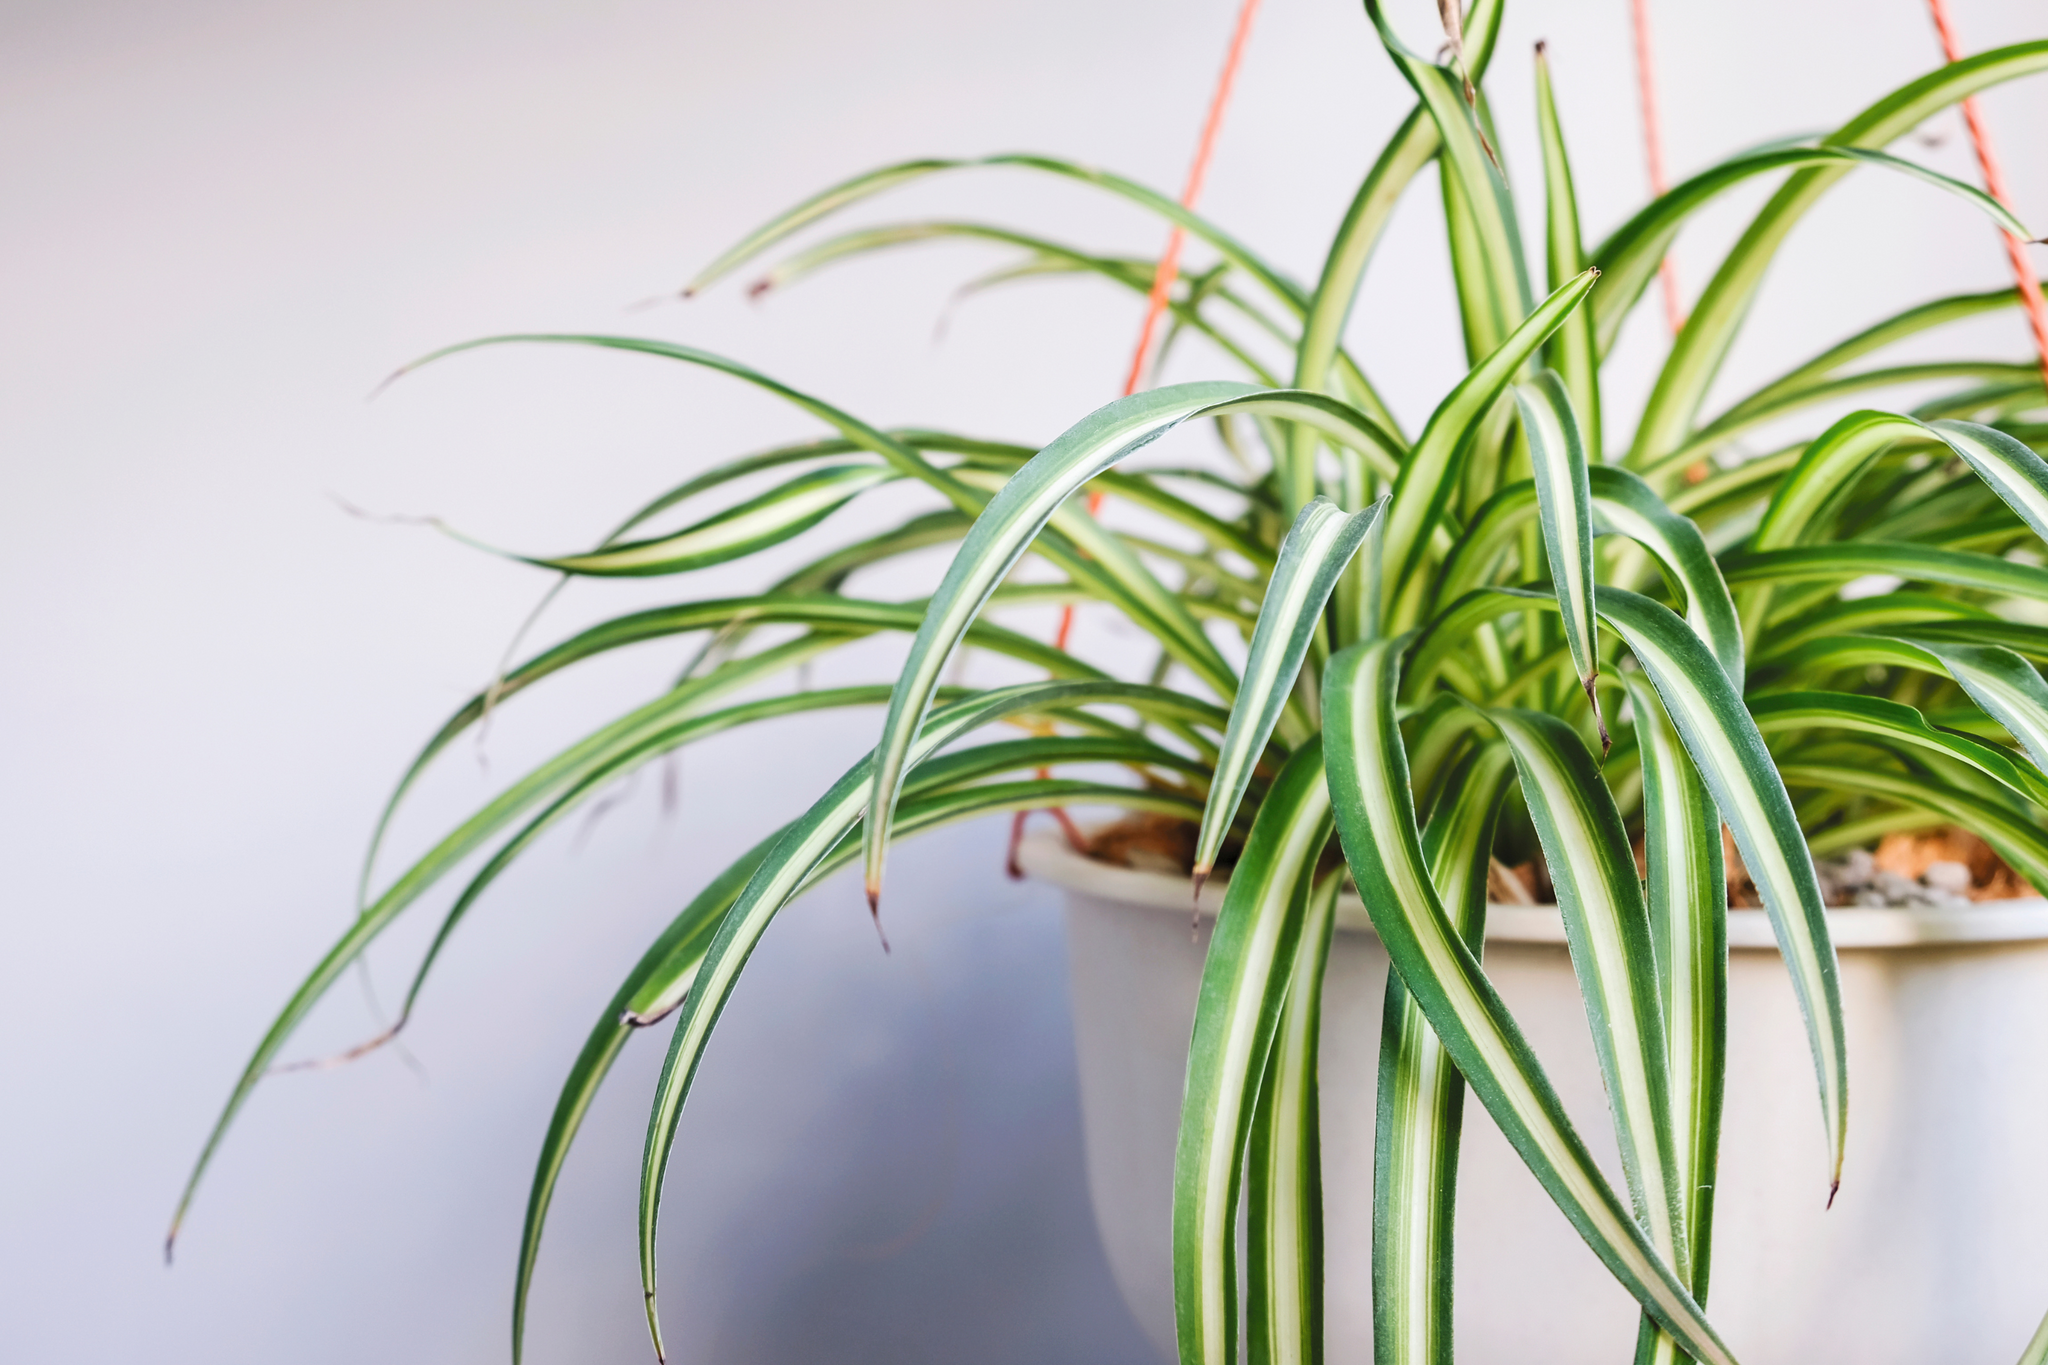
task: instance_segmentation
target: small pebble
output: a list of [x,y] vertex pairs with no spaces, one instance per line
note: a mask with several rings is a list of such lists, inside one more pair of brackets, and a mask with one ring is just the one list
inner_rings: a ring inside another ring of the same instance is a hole
[[1965,897],[1972,884],[1972,876],[1969,868],[1963,863],[1952,861],[1937,861],[1928,865],[1921,878],[1923,885],[1936,892],[1952,897]]

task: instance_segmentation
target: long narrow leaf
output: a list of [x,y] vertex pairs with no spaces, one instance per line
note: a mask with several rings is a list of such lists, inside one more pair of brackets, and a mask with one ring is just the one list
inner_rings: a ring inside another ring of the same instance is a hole
[[1616,274],[1612,288],[1595,307],[1603,353],[1611,346],[1623,318],[1639,299],[1683,222],[1725,191],[1754,176],[1788,168],[1828,167],[1838,176],[1860,164],[1884,168],[1930,183],[1972,203],[2001,227],[2023,237],[2031,235],[2009,210],[1982,190],[1918,164],[1865,147],[1822,144],[1817,147],[1774,148],[1731,158],[1672,188],[1642,210],[1607,239],[1595,253],[1595,261]]
[[1611,1274],[1702,1363],[1723,1365],[1735,1359],[1705,1320],[1690,1294],[1600,1173],[1513,1019],[1453,927],[1430,879],[1414,818],[1407,761],[1395,719],[1399,656],[1405,640],[1358,645],[1333,658],[1325,676],[1325,732],[1333,813],[1345,853],[1373,921],[1402,979],[1460,1071],[1518,1154]]
[[[1545,44],[1536,45],[1537,127],[1544,168],[1547,279],[1549,289],[1556,290],[1591,264],[1584,255],[1575,190],[1560,120],[1556,108]],[[1603,457],[1598,347],[1595,332],[1595,308],[1580,308],[1563,323],[1545,347],[1549,367],[1558,373],[1578,417],[1589,458],[1597,464]]]
[[[749,957],[770,922],[867,811],[877,763],[873,753],[852,768],[780,838],[722,922],[699,967],[694,970],[656,1092],[643,1159],[640,1211],[640,1259],[649,1328],[659,1354],[663,1350],[656,1297],[655,1244],[664,1174],[683,1106],[710,1035]],[[983,693],[933,714],[903,758],[908,769],[955,739],[1006,716],[1050,708],[1139,698],[1153,690],[1128,684],[1044,683],[1014,686]]]
[[1384,509],[1383,503],[1348,516],[1327,500],[1317,499],[1301,512],[1283,542],[1253,634],[1243,676],[1219,755],[1196,845],[1193,871],[1197,890],[1209,874],[1259,758],[1294,687],[1333,588]]
[[[948,658],[990,594],[1072,494],[1094,477],[1188,420],[1247,413],[1320,424],[1345,407],[1324,395],[1284,391],[1256,391],[1232,382],[1181,384],[1137,394],[1109,403],[1069,429],[1008,480],[977,521],[946,572],[914,640],[878,744],[877,776],[869,816],[863,829],[866,888],[872,904],[879,901],[892,811],[901,780],[903,759]],[[1195,660],[1197,675],[1223,698],[1235,694],[1238,679],[1211,644]],[[1351,409],[1351,421],[1363,429],[1373,424]]]
[[[1465,1083],[1395,970],[1390,968],[1384,997],[1375,1128],[1373,1228],[1374,1359],[1377,1365],[1450,1365],[1452,1359],[1453,1233]],[[1512,772],[1510,755],[1502,744],[1488,743],[1454,772],[1447,800],[1422,835],[1430,876],[1457,934],[1476,961],[1483,955],[1488,864],[1505,786]]]
[[1636,1213],[1661,1255],[1682,1278],[1687,1270],[1682,1207],[1672,1140],[1668,1061],[1651,924],[1619,809],[1579,733],[1554,716],[1528,710],[1490,709],[1484,712],[1513,753],[1527,810],[1540,839],[1554,886],[1614,1121],[1616,1137]]
[[1246,1181],[1247,1263],[1247,1335],[1251,1365],[1319,1365],[1323,1358],[1324,1276],[1318,1063],[1322,989],[1342,874],[1333,870],[1316,883],[1310,895],[1275,1036],[1260,1086],[1248,1144]]
[[[1659,374],[1629,456],[1631,465],[1641,464],[1680,444],[1727,352],[1770,263],[1790,231],[1818,199],[1852,167],[1847,163],[1802,169],[1793,174],[1752,221],[1702,293]],[[1991,50],[1949,63],[1881,98],[1824,140],[1825,146],[1876,149],[1906,134],[1943,109],[1996,84],[2048,68],[2048,39]]]
[[556,558],[527,558],[527,562],[571,574],[590,576],[648,576],[683,572],[744,557],[789,539],[817,525],[863,492],[899,476],[887,469],[871,465],[840,465],[809,472],[765,493],[668,536],[613,545],[596,551]]
[[[1667,1044],[1673,1164],[1683,1222],[1685,1261],[1681,1269],[1697,1302],[1706,1305],[1726,1059],[1727,1001],[1727,901],[1719,818],[1712,801],[1652,687],[1636,673],[1625,677],[1642,762],[1645,881]],[[1676,1342],[1646,1316],[1636,1359],[1649,1365],[1671,1365],[1680,1359]]]
[[[1385,604],[1390,610],[1409,593],[1408,583],[1421,583],[1418,571],[1431,533],[1449,502],[1460,472],[1459,462],[1473,430],[1522,365],[1593,288],[1599,271],[1588,270],[1554,293],[1516,328],[1500,348],[1474,369],[1440,402],[1399,473],[1387,516]],[[1390,612],[1389,624],[1402,630],[1415,623]]]
[[1316,860],[1329,840],[1329,800],[1320,745],[1312,741],[1295,752],[1266,795],[1229,884],[1206,957],[1190,1049],[1174,1181],[1173,1243],[1177,1332],[1182,1365],[1229,1365],[1237,1359],[1239,1286],[1235,1254],[1243,1165],[1259,1080],[1264,1075],[1309,905]]
[[1469,73],[1431,63],[1406,48],[1387,21],[1379,0],[1366,0],[1366,10],[1393,62],[1414,89],[1436,125],[1441,144],[1438,156],[1447,176],[1455,176],[1459,188],[1456,198],[1468,216],[1478,251],[1474,254],[1484,279],[1467,305],[1483,314],[1473,360],[1500,347],[1530,313],[1533,303],[1514,205],[1495,154],[1480,127],[1470,100]]
[[1528,445],[1541,521],[1542,536],[1572,658],[1599,730],[1603,755],[1611,743],[1596,695],[1599,670],[1594,612],[1593,521],[1587,455],[1569,393],[1560,374],[1546,369],[1529,384],[1515,386],[1514,394]]
[[1597,599],[1602,617],[1620,634],[1648,675],[1730,831],[1767,910],[1804,1016],[1815,1064],[1827,1142],[1830,1199],[1840,1182],[1848,1109],[1846,1049],[1838,967],[1811,858],[1783,782],[1740,696],[1695,634],[1667,608],[1624,590],[1601,588]]
[[[1787,691],[1758,696],[1748,706],[1760,732],[1767,735],[1817,730],[1834,730],[1875,735],[1963,762],[1994,779],[2017,797],[2048,810],[2048,780],[2036,766],[2016,761],[1998,748],[1934,726],[1915,708],[1884,698],[1832,691]],[[2013,667],[1994,658],[1980,662],[1967,653],[1948,669],[1953,676],[1970,679],[1964,686],[1994,720],[2007,724],[2000,714],[2011,715],[2016,723],[2041,733],[2040,721],[2048,720],[2047,696],[2034,673],[2035,696],[2020,695],[2020,706],[2013,706],[2010,693],[1987,678],[2013,678]],[[2017,667],[2032,675],[2031,667],[2018,660]]]

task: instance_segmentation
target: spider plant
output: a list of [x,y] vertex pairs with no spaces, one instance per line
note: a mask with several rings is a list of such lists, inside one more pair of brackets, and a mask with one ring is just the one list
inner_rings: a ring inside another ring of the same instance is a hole
[[[902,836],[995,811],[1105,805],[1199,822],[1194,879],[1228,870],[1190,1044],[1172,1227],[1180,1356],[1189,1365],[1321,1358],[1321,1270],[1316,1051],[1321,979],[1339,889],[1354,885],[1390,954],[1375,1160],[1375,1354],[1382,1363],[1449,1361],[1451,1229],[1462,1096],[1468,1086],[1586,1242],[1641,1305],[1641,1359],[1733,1360],[1706,1314],[1726,1000],[1726,827],[1772,923],[1807,1023],[1819,1100],[1816,1191],[1839,1183],[1849,1096],[1835,958],[1811,855],[1933,822],[1968,826],[2034,884],[2048,887],[2048,628],[2035,623],[2048,596],[2041,376],[2020,362],[1966,359],[1866,368],[1866,357],[1944,322],[2013,305],[2009,290],[1936,300],[1873,324],[1718,412],[1704,401],[1780,244],[1829,189],[1851,174],[1912,176],[2023,232],[1997,202],[1882,149],[1973,92],[2048,68],[2048,41],[2009,46],[1940,68],[1884,97],[1824,137],[1749,150],[1705,169],[1588,246],[1542,52],[1537,52],[1542,244],[1528,248],[1483,91],[1502,4],[1478,0],[1439,62],[1407,49],[1373,0],[1365,10],[1417,102],[1357,189],[1313,284],[1294,280],[1217,224],[1122,176],[1044,155],[904,162],[837,184],[771,221],[708,266],[683,292],[701,291],[833,216],[897,187],[975,166],[1082,184],[1184,229],[1214,257],[1173,292],[1172,331],[1239,376],[1153,388],[1099,408],[1044,446],[880,427],[731,359],[666,341],[591,335],[494,336],[433,355],[518,343],[606,347],[718,371],[812,414],[830,434],[726,462],[654,498],[588,551],[524,561],[565,579],[681,575],[787,543],[828,521],[863,528],[753,595],[672,603],[607,620],[524,659],[447,720],[397,786],[377,840],[423,769],[542,678],[634,644],[697,641],[679,681],[525,773],[379,890],[367,860],[358,919],[297,989],[250,1060],[200,1158],[178,1218],[226,1129],[311,1008],[393,920],[466,871],[405,999],[405,1022],[443,945],[495,880],[542,834],[621,775],[703,737],[801,712],[884,707],[873,749],[817,801],[714,876],[654,941],[599,1014],[543,1139],[517,1262],[513,1356],[554,1182],[596,1089],[636,1030],[672,1022],[642,1164],[639,1255],[657,1352],[655,1236],[665,1173],[697,1067],[756,943],[793,897],[854,861],[879,916],[887,851]],[[1489,856],[1512,843],[1547,862],[1611,1104],[1624,1188],[1599,1168],[1481,963]],[[1343,343],[1362,276],[1396,202],[1434,169],[1470,369],[1409,434]],[[1630,433],[1604,415],[1600,371],[1676,234],[1721,193],[1766,175],[1781,181],[1713,273]],[[907,243],[970,238],[1019,253],[988,282],[1075,273],[1143,294],[1155,266],[999,225],[919,220],[852,229],[787,255],[757,289]],[[1084,602],[1116,611],[1157,645],[1151,673],[1125,679],[997,622],[1007,609]],[[900,675],[870,686],[764,691],[762,686],[835,649],[887,631],[910,637]],[[1912,411],[1861,410],[1763,455],[1741,441],[1859,394],[1946,382]],[[958,545],[928,598],[883,602],[854,590],[864,570],[933,545]],[[1170,430],[1212,425],[1237,463],[1198,470],[1135,459]],[[1008,657],[1044,681],[948,687],[947,662],[965,647]],[[900,485],[923,489],[924,509],[892,525],[839,513]],[[1143,536],[1082,509],[1085,489],[1148,518]],[[1906,585],[1874,596],[1843,591],[1876,574]]]

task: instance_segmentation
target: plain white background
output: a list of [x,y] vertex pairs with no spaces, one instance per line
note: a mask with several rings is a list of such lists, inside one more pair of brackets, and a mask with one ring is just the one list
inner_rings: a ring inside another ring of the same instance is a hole
[[[224,1148],[167,1272],[159,1240],[188,1162],[267,1017],[350,915],[356,864],[378,804],[417,743],[482,681],[544,580],[419,529],[350,518],[336,504],[445,517],[491,542],[544,553],[584,545],[636,501],[718,459],[816,428],[731,382],[628,356],[513,349],[456,359],[365,400],[385,373],[435,345],[502,330],[632,330],[721,349],[885,423],[918,422],[1039,443],[1116,392],[1138,319],[1136,302],[1077,282],[986,295],[937,322],[955,285],[1003,257],[950,246],[847,268],[753,307],[738,280],[694,303],[630,314],[768,214],[838,177],[904,155],[1051,149],[1177,189],[1232,18],[1233,4],[691,4],[623,0],[13,3],[0,8],[1,507],[0,840],[0,1356],[30,1362],[141,1352],[156,1361],[501,1361],[529,1166],[563,1071],[638,946],[729,856],[800,807],[868,742],[868,724],[807,723],[690,752],[668,813],[650,777],[597,821],[558,831],[484,902],[444,959],[401,1056],[266,1083]],[[990,823],[908,846],[893,862],[887,958],[845,878],[800,902],[762,948],[702,1073],[672,1169],[662,1250],[673,1355],[684,1362],[1146,1360],[1096,1248],[1081,1172],[1056,902],[998,875],[1003,829]],[[1287,268],[1308,276],[1363,167],[1411,101],[1352,2],[1266,0],[1204,207]],[[1659,5],[1670,162],[1678,175],[1767,136],[1826,128],[1939,57],[1918,0],[1775,4]],[[1798,230],[1728,372],[1731,392],[1903,303],[2005,278],[1989,226],[1921,185],[1862,174]],[[646,1359],[632,1246],[639,1140],[660,1044],[644,1039],[621,1063],[567,1169],[536,1288],[530,1360]],[[1528,46],[1548,36],[1590,236],[1619,221],[1644,192],[1623,0],[1514,5],[1490,84],[1511,170],[1533,192]],[[1432,193],[1414,193],[1381,248],[1350,339],[1405,421],[1418,421],[1459,368]],[[669,648],[542,689],[436,773],[397,838],[411,852],[547,747],[643,699],[678,661]],[[1075,189],[985,172],[918,188],[861,216],[1012,217],[1106,251],[1156,252],[1156,226]],[[2026,218],[2048,227],[2047,99],[2040,81],[1987,99]],[[740,591],[760,578],[717,571],[690,585],[571,593],[544,633],[664,596]],[[2046,15],[2020,0],[1957,0],[1972,48],[2039,36]],[[372,1029],[361,994],[345,982],[290,1051],[315,1056]],[[1754,193],[1714,211],[1678,254],[1690,290]],[[1948,115],[1895,150],[1971,175],[1958,119]],[[1655,309],[1640,312],[1614,379],[1628,393],[1661,350]],[[374,955],[387,998],[419,950],[424,916]],[[2011,318],[1977,326],[1975,352],[2006,359],[2023,344]],[[1085,647],[1116,661],[1121,637],[1091,622]],[[1218,372],[1190,347],[1169,377]],[[880,646],[843,667],[888,678]]]

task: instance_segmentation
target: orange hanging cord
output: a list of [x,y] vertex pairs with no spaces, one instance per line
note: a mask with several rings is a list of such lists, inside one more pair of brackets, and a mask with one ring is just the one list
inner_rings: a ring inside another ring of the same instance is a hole
[[[2042,369],[2044,384],[2048,384],[2048,311],[2038,281],[2029,266],[2024,249],[2027,243],[2014,234],[2001,228],[2016,288],[2028,317]],[[1973,95],[1962,100],[1962,110],[1987,192],[2001,204],[2011,208],[2009,193],[1978,100]],[[1944,0],[1929,0],[1929,10],[1947,61],[1952,63],[1961,59],[1962,52]]]
[[[1252,27],[1261,0],[1242,0],[1233,34],[1210,104],[1180,201],[1182,207],[1191,211],[1198,201]],[[1169,305],[1171,292],[1178,278],[1180,259],[1186,236],[1185,228],[1176,223],[1158,261],[1148,295],[1147,308],[1122,392],[1125,397],[1136,392],[1143,381],[1159,321]],[[1016,856],[1030,811],[1021,811],[1014,817],[1007,863],[1011,877],[1023,876]],[[1053,642],[1061,651],[1067,650],[1076,614],[1071,603],[1063,605]],[[1050,813],[1058,820],[1070,843],[1079,850],[1085,842],[1064,809],[1051,808]],[[1099,513],[1105,494],[1099,489],[1090,489],[1086,504],[1090,516]]]
[[[1634,53],[1648,174],[1653,197],[1661,197],[1669,188],[1664,160],[1655,65],[1647,0],[1631,0]],[[1675,262],[1668,253],[1660,263],[1659,275],[1668,331],[1675,337],[1683,327],[1685,319],[1681,304]]]
[[[1192,211],[1199,198],[1260,0],[1244,0],[1207,114],[1180,201],[1182,208]],[[1159,321],[1168,307],[1173,286],[1177,281],[1186,234],[1184,227],[1176,223],[1156,265],[1142,326],[1122,391],[1123,397],[1135,393],[1142,383]],[[1071,604],[1063,607],[1054,643],[1061,650],[1067,649],[1075,614]],[[1104,496],[1100,489],[1090,489],[1086,505],[1091,516],[1099,512]]]

